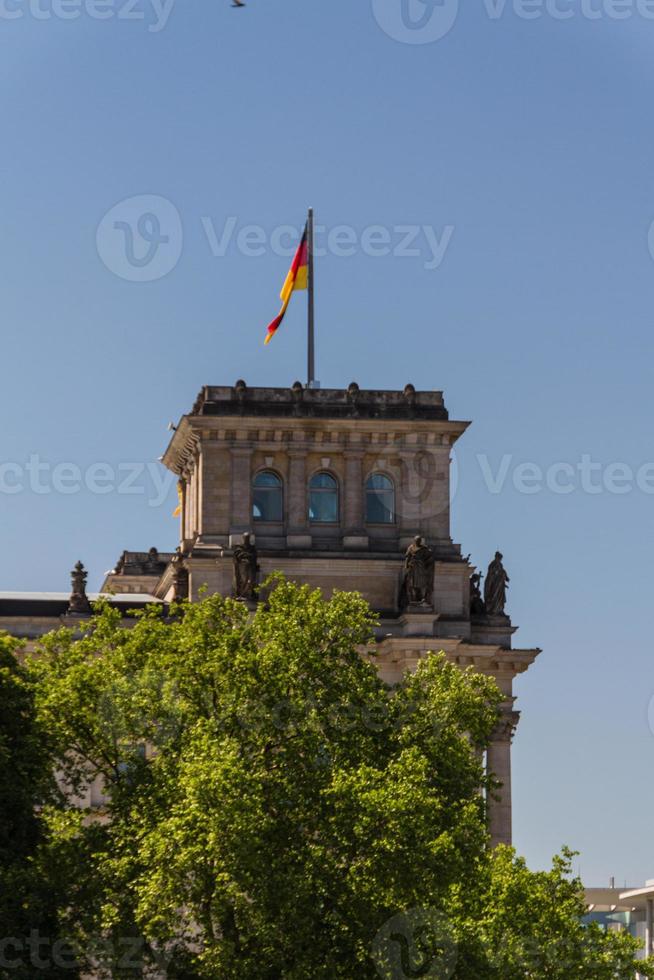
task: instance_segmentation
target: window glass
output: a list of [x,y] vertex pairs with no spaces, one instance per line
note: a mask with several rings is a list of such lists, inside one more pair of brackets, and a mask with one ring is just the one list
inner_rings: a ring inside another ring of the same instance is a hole
[[338,523],[338,483],[330,473],[321,472],[312,476],[309,487],[309,521],[316,523]]
[[282,482],[279,476],[271,471],[262,471],[255,476],[253,483],[253,517],[255,521],[279,522],[283,521],[283,505]]
[[372,474],[366,482],[366,523],[393,524],[395,519],[395,510],[394,489],[392,481],[386,476],[382,474]]

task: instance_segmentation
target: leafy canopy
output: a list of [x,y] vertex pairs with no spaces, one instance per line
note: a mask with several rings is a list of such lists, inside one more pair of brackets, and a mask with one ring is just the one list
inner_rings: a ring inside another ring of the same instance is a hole
[[[78,884],[64,915],[70,933],[113,975],[154,975],[292,980],[415,976],[489,980],[535,977],[632,978],[635,943],[629,938],[582,928],[583,894],[563,856],[548,874],[533,875],[508,849],[489,852],[484,799],[492,790],[479,761],[496,723],[501,696],[492,679],[452,666],[443,655],[429,655],[394,689],[381,682],[374,662],[373,615],[359,594],[338,592],[330,599],[277,577],[267,602],[251,616],[244,604],[216,595],[176,607],[170,620],[151,609],[126,630],[117,612],[103,606],[80,638],[63,629],[46,638],[30,669],[38,718],[53,745],[63,779],[78,792],[99,775],[105,784],[105,806],[81,819],[73,813],[56,812],[54,840],[72,862],[78,853]],[[139,949],[139,963],[127,964],[119,952],[128,939]],[[97,937],[102,935],[112,956],[97,954]]]
[[[54,777],[54,755],[47,733],[36,717],[33,687],[26,672],[16,658],[17,642],[0,632],[0,975],[26,980],[35,976],[34,963],[47,964],[48,976],[75,978],[71,950],[60,934],[58,909],[66,899],[62,872],[53,865],[47,823],[43,817],[44,810],[63,806]],[[58,951],[57,965],[51,955],[54,948]]]

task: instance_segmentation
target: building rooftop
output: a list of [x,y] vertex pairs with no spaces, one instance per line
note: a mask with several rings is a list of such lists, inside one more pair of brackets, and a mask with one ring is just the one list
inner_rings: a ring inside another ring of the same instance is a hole
[[141,552],[124,550],[118,560],[114,569],[108,575],[161,575],[174,556],[176,552],[160,552],[153,547],[147,552]]
[[[66,614],[69,607],[71,597],[69,592],[11,592],[1,591],[0,596],[0,617],[50,617],[62,616]],[[111,606],[119,607],[125,610],[140,608],[149,604],[162,604],[161,600],[149,594],[142,593],[136,594],[123,594],[89,593],[87,598],[92,602],[101,599],[107,600]]]
[[401,390],[363,390],[353,381],[346,389],[306,388],[298,381],[289,388],[248,387],[241,379],[234,386],[204,386],[200,392],[190,414],[194,416],[224,416],[307,417],[337,419],[354,418],[417,420],[449,420],[441,391],[416,391],[413,385],[408,384]]

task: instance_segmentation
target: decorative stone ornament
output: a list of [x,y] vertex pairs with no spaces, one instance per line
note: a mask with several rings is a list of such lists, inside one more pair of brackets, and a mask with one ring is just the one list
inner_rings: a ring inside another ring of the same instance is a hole
[[67,615],[90,615],[92,611],[91,606],[86,593],[86,585],[88,574],[81,561],[78,561],[71,573],[72,589],[67,612]]
[[481,572],[474,572],[470,577],[470,615],[474,617],[484,616],[486,612],[485,604],[482,598],[480,589],[482,576]]

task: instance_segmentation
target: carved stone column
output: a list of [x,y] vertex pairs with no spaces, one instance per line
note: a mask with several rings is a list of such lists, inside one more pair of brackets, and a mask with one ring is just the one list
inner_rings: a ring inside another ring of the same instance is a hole
[[311,547],[311,536],[308,528],[307,517],[306,455],[305,451],[297,449],[288,451],[289,461],[288,497],[288,523],[287,544],[288,548],[298,548],[302,549]]
[[344,532],[343,543],[345,548],[368,548],[368,537],[364,529],[363,470],[363,451],[353,449],[344,451],[345,467],[344,498]]
[[182,549],[186,550],[192,547],[193,540],[197,530],[195,523],[194,510],[194,502],[195,486],[192,469],[186,468],[182,474],[181,478],[182,488],[182,515],[180,541]]
[[489,794],[488,803],[489,828],[491,837],[491,846],[512,843],[511,792],[511,742],[520,717],[519,712],[504,709],[487,750],[487,772],[492,775],[501,783],[500,787]]
[[186,525],[185,529],[186,537],[190,539],[194,538],[197,534],[197,526],[195,500],[196,500],[196,472],[195,467],[188,467],[186,475]]
[[251,480],[251,465],[252,449],[246,448],[231,448],[232,469],[231,480],[231,510],[230,533],[240,534],[248,530],[252,523]]

